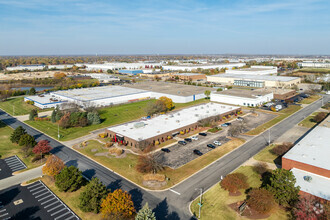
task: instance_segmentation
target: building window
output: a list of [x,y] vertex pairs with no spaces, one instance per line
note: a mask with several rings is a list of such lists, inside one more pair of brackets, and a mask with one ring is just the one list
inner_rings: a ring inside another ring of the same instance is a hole
[[132,142],[130,145],[132,146]]

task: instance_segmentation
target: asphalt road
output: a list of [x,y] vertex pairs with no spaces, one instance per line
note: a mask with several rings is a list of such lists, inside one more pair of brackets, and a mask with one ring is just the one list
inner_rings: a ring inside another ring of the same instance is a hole
[[[47,139],[53,147],[52,153],[58,156],[69,165],[74,165],[84,172],[82,173],[89,178],[93,177],[97,177],[111,189],[121,188],[131,193],[137,209],[141,208],[146,201],[155,210],[157,219],[188,219],[192,218],[189,211],[189,203],[198,196],[201,188],[205,191],[218,182],[221,176],[224,176],[233,171],[251,157],[268,145],[269,132],[267,131],[255,137],[237,149],[218,160],[214,163],[174,187],[170,190],[159,192],[147,191],[140,188],[136,185],[122,178],[118,175],[67,147],[53,139],[41,133],[19,121],[0,110],[0,119],[10,126],[15,128],[21,125],[26,129],[28,133],[36,137],[36,140]],[[289,117],[270,129],[270,140],[273,141],[297,124],[307,116],[321,107],[321,99]],[[329,95],[325,95],[323,99],[324,103],[329,101]]]

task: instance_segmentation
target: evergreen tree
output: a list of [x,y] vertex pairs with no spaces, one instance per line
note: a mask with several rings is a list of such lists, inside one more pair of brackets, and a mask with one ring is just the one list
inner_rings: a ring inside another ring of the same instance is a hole
[[300,187],[295,187],[296,180],[295,177],[291,171],[283,169],[277,169],[273,171],[269,178],[268,182],[266,185],[266,189],[271,192],[274,196],[275,200],[281,205],[287,207],[291,206],[292,205],[297,201],[299,197],[298,194],[300,190]]
[[30,121],[34,121],[34,118],[39,116],[38,115],[37,109],[32,109],[30,112],[29,119]]
[[64,114],[60,111],[59,106],[56,106],[55,111],[56,112],[55,117],[56,121],[59,121],[63,115]]
[[34,87],[32,87],[31,89],[30,87],[29,94],[30,95],[35,95],[36,93],[36,91]]
[[65,167],[59,174],[55,176],[55,184],[60,191],[71,192],[76,190],[80,188],[83,182],[83,178],[82,173],[79,169],[73,166],[69,166],[71,167]]
[[107,196],[108,192],[108,191],[105,186],[100,182],[98,178],[93,178],[86,187],[84,191],[80,194],[79,198],[80,202],[79,207],[82,211],[87,212],[91,212],[98,213],[100,210],[101,201]]
[[34,137],[28,134],[25,134],[21,136],[19,142],[17,143],[21,146],[29,147],[31,148],[35,146],[37,144]]
[[138,212],[135,218],[135,220],[156,220],[155,214],[149,207],[147,202],[142,209]]
[[52,112],[51,117],[51,121],[52,123],[56,123],[56,113],[55,108]]
[[93,124],[100,124],[101,122],[101,120],[99,115],[96,111],[94,114],[93,121],[92,125]]
[[21,126],[20,126],[16,128],[11,135],[10,139],[12,143],[18,143],[22,135],[26,134],[26,130]]

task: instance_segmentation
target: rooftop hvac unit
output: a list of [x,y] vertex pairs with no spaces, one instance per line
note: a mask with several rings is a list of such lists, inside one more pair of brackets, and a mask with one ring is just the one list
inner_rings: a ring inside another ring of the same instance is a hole
[[177,120],[175,121],[178,123],[181,121]]
[[204,109],[204,107],[201,107],[201,109]]
[[195,114],[196,117],[200,116],[198,115],[200,114]]
[[213,109],[213,111],[216,111],[216,109]]
[[177,115],[180,115],[180,113],[177,113]]
[[206,111],[206,113],[209,113],[209,111]]
[[195,110],[198,110],[196,107]]

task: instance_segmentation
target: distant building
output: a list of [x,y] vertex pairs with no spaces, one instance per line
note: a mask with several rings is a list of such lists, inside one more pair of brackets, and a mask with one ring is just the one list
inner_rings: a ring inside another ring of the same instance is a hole
[[43,65],[18,65],[20,66],[11,67],[7,67],[6,70],[9,71],[31,71],[42,70],[47,66]]
[[226,73],[231,74],[235,74],[246,75],[244,74],[251,75],[266,75],[277,74],[277,67],[271,66],[251,66],[250,68],[236,69],[229,69],[225,71]]
[[247,87],[254,87],[258,88],[269,87],[277,87],[284,88],[291,87],[291,86],[299,84],[302,80],[298,77],[274,76],[266,75],[250,75],[230,74],[226,73],[224,74],[219,74],[207,76],[207,81],[210,82],[218,83],[228,85],[233,85]]
[[60,70],[72,68],[74,65],[69,64],[65,64],[63,65],[47,65],[48,69],[50,70],[55,69]]
[[296,178],[296,186],[300,186],[302,193],[307,193],[323,199],[330,200],[330,165],[329,161],[330,149],[330,116],[325,119],[325,120],[306,135],[292,148],[282,157],[282,168],[292,171]]
[[147,62],[129,63],[120,62],[116,63],[112,63],[94,64],[79,64],[85,66],[86,66],[86,70],[89,71],[98,71],[103,70],[101,71],[113,70],[117,70],[126,69],[130,70],[139,69],[150,69],[157,68],[161,67],[162,64],[161,63],[151,62]]
[[205,74],[197,73],[175,73],[177,74],[173,74],[172,77],[174,78],[178,77],[180,80],[187,81],[205,80],[206,80],[206,76]]
[[252,90],[230,89],[222,91],[211,93],[210,97],[211,101],[215,102],[219,102],[229,104],[244,106],[249,106],[254,107],[259,106],[265,103],[270,101],[274,98],[273,94],[274,93],[270,91]]
[[128,75],[135,75],[143,73],[143,71],[141,70],[130,70],[122,69],[124,70],[119,70],[118,73]]
[[298,95],[299,95],[296,91],[291,89],[276,88],[266,87],[268,88],[264,88],[258,89],[258,90],[266,92],[272,92],[274,96],[274,99],[281,100],[285,100],[292,99]]
[[308,61],[304,61],[306,62],[301,62],[297,64],[299,67],[314,68],[330,68],[330,62],[320,62]]
[[221,64],[210,64],[184,65],[163,65],[163,70],[180,71],[189,71],[201,69],[216,69],[216,68],[220,69],[224,68],[231,69],[234,67],[241,67],[247,65],[244,63],[223,63]]
[[101,82],[107,83],[108,82],[112,82],[116,81],[117,82],[121,80],[117,77],[112,75],[106,74],[92,73],[90,74],[80,74],[83,76],[88,76],[92,78],[97,79]]

